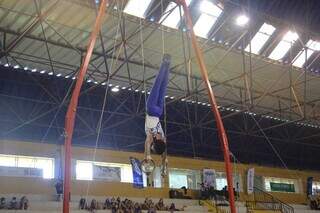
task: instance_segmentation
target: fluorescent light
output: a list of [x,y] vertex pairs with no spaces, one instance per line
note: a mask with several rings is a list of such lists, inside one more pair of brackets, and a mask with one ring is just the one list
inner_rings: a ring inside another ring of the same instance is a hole
[[72,80],[75,80],[77,78],[74,76],[73,75]]
[[221,8],[220,8],[211,2],[205,0],[201,2],[200,6],[200,10],[202,13],[197,21],[194,26],[194,31],[196,35],[201,37],[206,38],[208,37],[208,34],[222,12]]
[[31,72],[36,72],[38,70],[34,68],[34,69],[31,70]]
[[55,76],[59,77],[63,74],[59,73]]
[[136,16],[140,18],[145,18],[145,14],[148,8],[152,1],[153,0],[130,0],[127,4],[124,10],[124,12],[131,15]]
[[67,79],[71,77],[68,75],[65,76],[66,80]]
[[12,68],[17,69],[21,66],[17,65],[16,65]]
[[[259,30],[255,35],[251,41],[250,40],[251,46],[251,52],[258,55],[261,49],[270,38],[273,33],[274,33],[275,29],[276,28],[271,25],[264,23]],[[245,49],[245,51],[250,52],[250,44],[248,44],[248,45]]]
[[245,15],[242,15],[238,16],[236,20],[236,24],[239,26],[243,26],[247,24],[249,22],[249,18]]
[[6,67],[9,67],[9,64],[7,63],[3,65]]
[[309,40],[307,43],[305,48],[298,53],[298,54],[293,61],[294,61],[293,65],[297,67],[298,67],[302,68],[305,63],[311,56],[315,51],[319,51],[320,49],[320,43],[316,41],[312,40]]
[[48,75],[53,75],[53,72],[49,72]]
[[115,86],[117,87],[114,87],[110,90],[113,92],[119,92],[119,87]]
[[281,41],[279,43],[271,53],[268,57],[274,60],[278,60],[282,59],[289,50],[294,42],[299,38],[297,37],[299,37],[297,33],[290,31],[288,31],[283,37]]
[[106,85],[106,82],[104,82],[100,85]]
[[114,85],[110,83],[108,86],[111,87]]
[[88,82],[89,83],[93,80],[90,79],[86,81]]
[[28,67],[24,67],[24,70],[27,71],[28,69]]
[[120,88],[123,90],[124,90],[127,88],[125,87]]
[[41,73],[42,74],[43,74],[47,71],[43,70],[39,72]]

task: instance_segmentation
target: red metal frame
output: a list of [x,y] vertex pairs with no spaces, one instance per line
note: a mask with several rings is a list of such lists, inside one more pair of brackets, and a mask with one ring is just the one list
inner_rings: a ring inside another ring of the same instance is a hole
[[71,194],[70,195],[71,181],[71,162],[72,152],[71,154],[72,137],[74,129],[75,117],[78,104],[78,100],[80,92],[84,79],[92,54],[95,44],[97,36],[100,30],[107,3],[107,0],[101,0],[100,6],[93,30],[91,33],[90,39],[88,44],[87,51],[79,71],[76,82],[68,108],[67,113],[65,119],[65,151],[64,174],[64,186],[63,209],[63,213],[69,213],[69,205]]
[[207,69],[204,60],[202,51],[199,46],[193,29],[193,25],[190,13],[185,0],[175,0],[178,4],[182,5],[184,11],[186,22],[191,38],[192,45],[194,49],[199,67],[201,72],[202,78],[205,84],[209,99],[211,105],[211,109],[214,114],[218,130],[220,142],[224,156],[226,174],[228,187],[229,199],[231,213],[236,213],[235,204],[235,200],[233,188],[232,170],[232,166],[230,160],[230,155],[227,136],[224,127],[219,111],[217,107],[217,103],[209,80],[208,75]]

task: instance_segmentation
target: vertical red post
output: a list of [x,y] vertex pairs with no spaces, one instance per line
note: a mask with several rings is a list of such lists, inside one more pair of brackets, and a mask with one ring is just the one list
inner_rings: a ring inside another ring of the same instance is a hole
[[185,1],[186,0],[177,0],[177,2],[183,6],[185,17],[187,27],[191,37],[191,41],[195,52],[198,64],[201,72],[202,78],[205,84],[209,99],[211,105],[211,109],[214,114],[218,130],[219,138],[223,153],[224,157],[228,188],[229,200],[231,213],[236,213],[235,204],[235,200],[233,188],[232,170],[232,166],[230,160],[230,155],[227,136],[225,131],[221,117],[219,112],[214,94],[209,80],[208,75],[207,69],[203,58],[203,54],[199,46],[193,29],[193,25],[190,13]]
[[65,151],[64,174],[64,185],[63,208],[63,213],[69,213],[70,192],[71,182],[71,164],[72,152],[71,154],[72,137],[74,129],[75,117],[78,104],[78,100],[80,92],[84,79],[92,54],[95,45],[96,39],[101,27],[101,25],[106,8],[107,0],[101,0],[99,10],[95,22],[93,30],[91,33],[90,38],[88,45],[86,54],[82,62],[76,81],[75,87],[72,94],[65,119]]

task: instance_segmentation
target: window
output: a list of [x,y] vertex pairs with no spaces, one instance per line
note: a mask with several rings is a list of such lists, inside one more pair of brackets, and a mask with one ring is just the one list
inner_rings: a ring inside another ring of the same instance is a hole
[[[177,28],[180,21],[180,10],[176,3],[172,2],[170,2],[165,11],[164,14],[161,18],[159,22],[162,22],[162,24],[168,27],[175,28]],[[186,0],[187,7],[188,6],[189,6],[192,0]],[[183,16],[184,12],[182,8],[181,9],[181,16]],[[170,13],[170,15],[167,14]],[[171,14],[170,12],[171,10]]]
[[119,182],[126,182],[131,183],[133,182],[132,171],[131,165],[127,164],[110,163],[100,162],[85,161],[77,160],[76,163],[76,179],[81,180],[92,180],[94,179]]
[[42,172],[43,178],[50,179],[54,178],[54,159],[52,158],[39,157],[27,156],[10,155],[6,155],[0,154],[0,166],[8,167],[25,168],[37,168],[42,170]]
[[292,179],[283,178],[269,177],[264,177],[264,180],[265,190],[271,192],[281,192],[298,193],[299,191],[299,185],[298,180]]
[[222,9],[218,7],[218,6],[207,0],[203,0],[200,5],[200,8],[201,14],[194,26],[194,31],[196,35],[205,38],[207,38],[208,34],[210,30],[213,26],[222,12]]
[[276,60],[278,60],[282,59],[291,47],[292,45],[298,38],[299,37],[297,33],[290,31],[288,31],[283,37],[281,41],[279,43],[271,53],[269,56],[269,58]]
[[127,4],[124,10],[124,12],[131,15],[136,16],[140,18],[145,18],[146,12],[152,1],[153,0],[130,0]]
[[320,43],[316,41],[312,40],[309,40],[307,43],[305,48],[299,52],[295,59],[292,61],[294,61],[293,64],[294,66],[302,68],[305,63],[315,51],[319,51],[320,49]]
[[[216,187],[214,187],[218,190],[222,190],[226,185],[227,187],[227,181],[225,173],[221,172],[216,172]],[[237,191],[241,192],[243,191],[242,188],[241,176],[238,174],[233,174],[233,186]]]
[[315,194],[320,194],[320,182],[314,181],[312,183],[312,193]]
[[169,169],[169,187],[172,188],[180,188],[184,186],[189,189],[199,189],[201,181],[201,176],[200,171],[196,170],[176,169]]
[[[76,180],[101,180],[105,181],[118,182],[133,183],[132,165],[128,164],[115,163],[97,162],[76,160]],[[161,187],[161,179],[160,168],[156,166],[153,176],[154,187],[159,188]],[[147,181],[147,177],[143,172],[143,177],[144,185],[146,188]]]
[[[251,43],[251,52],[258,55],[261,49],[269,39],[274,32],[276,28],[271,25],[264,23],[259,30],[252,39],[250,43]],[[250,52],[250,44],[246,47],[245,51]]]

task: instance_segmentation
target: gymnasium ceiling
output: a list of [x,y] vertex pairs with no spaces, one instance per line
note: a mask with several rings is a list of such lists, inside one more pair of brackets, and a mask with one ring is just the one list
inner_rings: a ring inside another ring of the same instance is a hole
[[[271,60],[267,56],[285,32],[293,28],[300,36],[300,41],[290,53],[297,54],[299,47],[311,37],[316,41],[316,34],[260,13],[258,8],[250,12],[250,21],[248,26],[240,27],[234,24],[234,17],[248,8],[224,0],[224,10],[222,15],[211,30],[214,40],[199,38],[200,45],[202,46],[209,75],[219,105],[241,112],[250,112],[281,119],[286,122],[292,121],[314,125],[319,125],[320,107],[320,97],[318,68],[320,69],[317,52],[311,57],[312,61],[305,70],[292,66],[290,56],[286,56],[282,61]],[[145,20],[123,13],[122,9],[128,1],[121,0],[110,2],[102,27],[101,33],[102,37],[98,38],[88,72],[87,79],[92,86],[99,84],[105,84],[109,71],[111,79],[109,84],[141,91],[145,88],[149,88],[158,69],[163,53],[169,53],[172,57],[172,70],[168,94],[173,99],[184,99],[193,101],[200,104],[206,104],[207,100],[198,67],[182,26],[180,30],[164,27],[157,22],[161,16],[159,12],[159,3],[155,3],[147,10],[151,11]],[[36,0],[1,0],[0,4],[1,64],[19,65],[26,68],[26,72],[41,72],[45,75],[72,78],[79,69],[81,58],[84,54],[96,13],[93,1],[86,0],[60,0],[56,1]],[[240,47],[246,45],[264,22],[270,23],[277,28],[276,35],[260,55],[249,54]],[[194,22],[197,18],[196,7],[191,6]],[[189,67],[188,58],[189,49],[191,54]],[[104,55],[109,66],[106,70]]]

